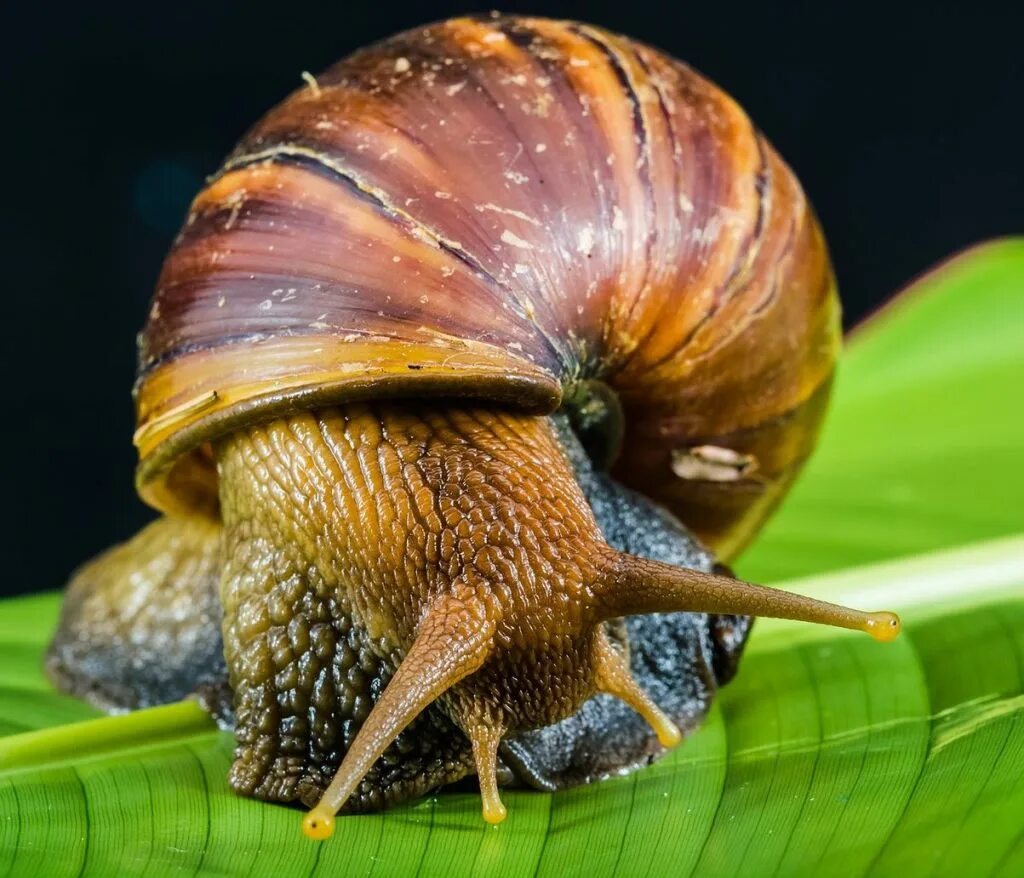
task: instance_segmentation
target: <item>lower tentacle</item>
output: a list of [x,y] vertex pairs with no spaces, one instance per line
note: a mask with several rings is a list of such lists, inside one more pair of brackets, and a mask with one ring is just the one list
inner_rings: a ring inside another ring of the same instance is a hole
[[482,803],[482,815],[485,821],[491,824],[501,823],[507,816],[507,810],[501,801],[498,789],[498,749],[504,729],[500,724],[479,721],[468,730],[473,750],[473,754],[480,787]]
[[618,697],[643,717],[655,732],[661,745],[666,748],[674,747],[682,741],[682,733],[677,725],[653,700],[634,679],[624,656],[611,643],[606,632],[602,628],[595,637],[595,681],[599,691]]
[[442,597],[427,613],[415,639],[390,682],[359,732],[336,774],[319,802],[304,819],[304,830],[309,837],[318,839],[330,836],[334,816],[352,794],[363,777],[400,732],[428,706],[454,685],[480,667],[490,650],[493,626],[488,620],[486,611],[472,594],[456,592]]

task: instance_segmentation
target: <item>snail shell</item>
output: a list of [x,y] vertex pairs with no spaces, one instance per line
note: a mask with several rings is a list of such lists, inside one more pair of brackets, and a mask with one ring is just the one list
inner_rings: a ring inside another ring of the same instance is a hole
[[822,234],[795,177],[735,102],[690,68],[644,45],[587,25],[532,18],[462,18],[404,33],[344,60],[295,92],[253,128],[198,197],[165,264],[141,342],[137,388],[139,493],[165,513],[217,507],[216,475],[208,443],[240,426],[306,408],[373,397],[468,398],[535,412],[568,411],[591,451],[621,482],[670,509],[722,557],[730,558],[750,539],[810,453],[822,415],[839,341],[838,302]]

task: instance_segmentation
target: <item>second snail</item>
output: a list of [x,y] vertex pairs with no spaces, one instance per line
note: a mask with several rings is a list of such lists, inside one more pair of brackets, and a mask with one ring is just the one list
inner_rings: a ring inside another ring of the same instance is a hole
[[899,633],[895,615],[851,610],[735,580],[726,569],[778,503],[811,452],[825,408],[839,341],[839,302],[821,231],[795,177],[735,103],[693,70],[652,48],[588,25],[534,18],[459,18],[399,34],[313,77],[254,126],[195,200],[164,266],[141,341],[136,400],[139,493],[163,517],[82,568],[72,580],[47,667],[56,684],[107,709],[139,708],[195,695],[236,734],[229,784],[241,795],[310,806],[303,828],[314,839],[331,835],[336,812],[390,807],[475,772],[486,821],[504,820],[503,783],[555,790],[645,766],[699,725],[717,688],[734,674],[754,615],[776,616],[861,629],[884,641]]

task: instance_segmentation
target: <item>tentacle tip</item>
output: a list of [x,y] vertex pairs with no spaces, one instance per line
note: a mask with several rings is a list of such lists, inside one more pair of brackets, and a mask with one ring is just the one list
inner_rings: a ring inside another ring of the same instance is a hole
[[884,611],[869,614],[866,621],[865,629],[877,642],[886,642],[891,641],[897,637],[901,630],[901,622],[899,616],[891,612]]
[[483,818],[489,825],[495,825],[499,824],[505,820],[507,816],[507,808],[499,801],[493,802],[483,802],[482,813]]
[[682,732],[674,722],[667,720],[655,729],[660,745],[667,749],[671,749],[679,745],[683,739]]
[[308,838],[319,841],[327,840],[333,834],[335,823],[334,815],[322,807],[317,807],[306,814],[303,820],[303,832]]

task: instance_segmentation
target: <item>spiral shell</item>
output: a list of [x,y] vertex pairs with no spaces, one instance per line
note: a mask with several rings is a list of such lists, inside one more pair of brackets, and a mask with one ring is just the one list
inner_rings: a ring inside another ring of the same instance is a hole
[[155,507],[171,512],[216,504],[216,477],[208,442],[244,423],[294,410],[367,397],[460,397],[547,413],[568,405],[582,417],[596,402],[623,420],[614,473],[621,482],[668,506],[726,558],[754,533],[810,452],[824,407],[839,339],[838,305],[824,240],[797,180],[735,102],[691,69],[648,47],[588,25],[533,18],[461,18],[406,32],[348,58],[296,91],[252,128],[194,203],[162,272],[141,342],[137,401],[140,494]]

